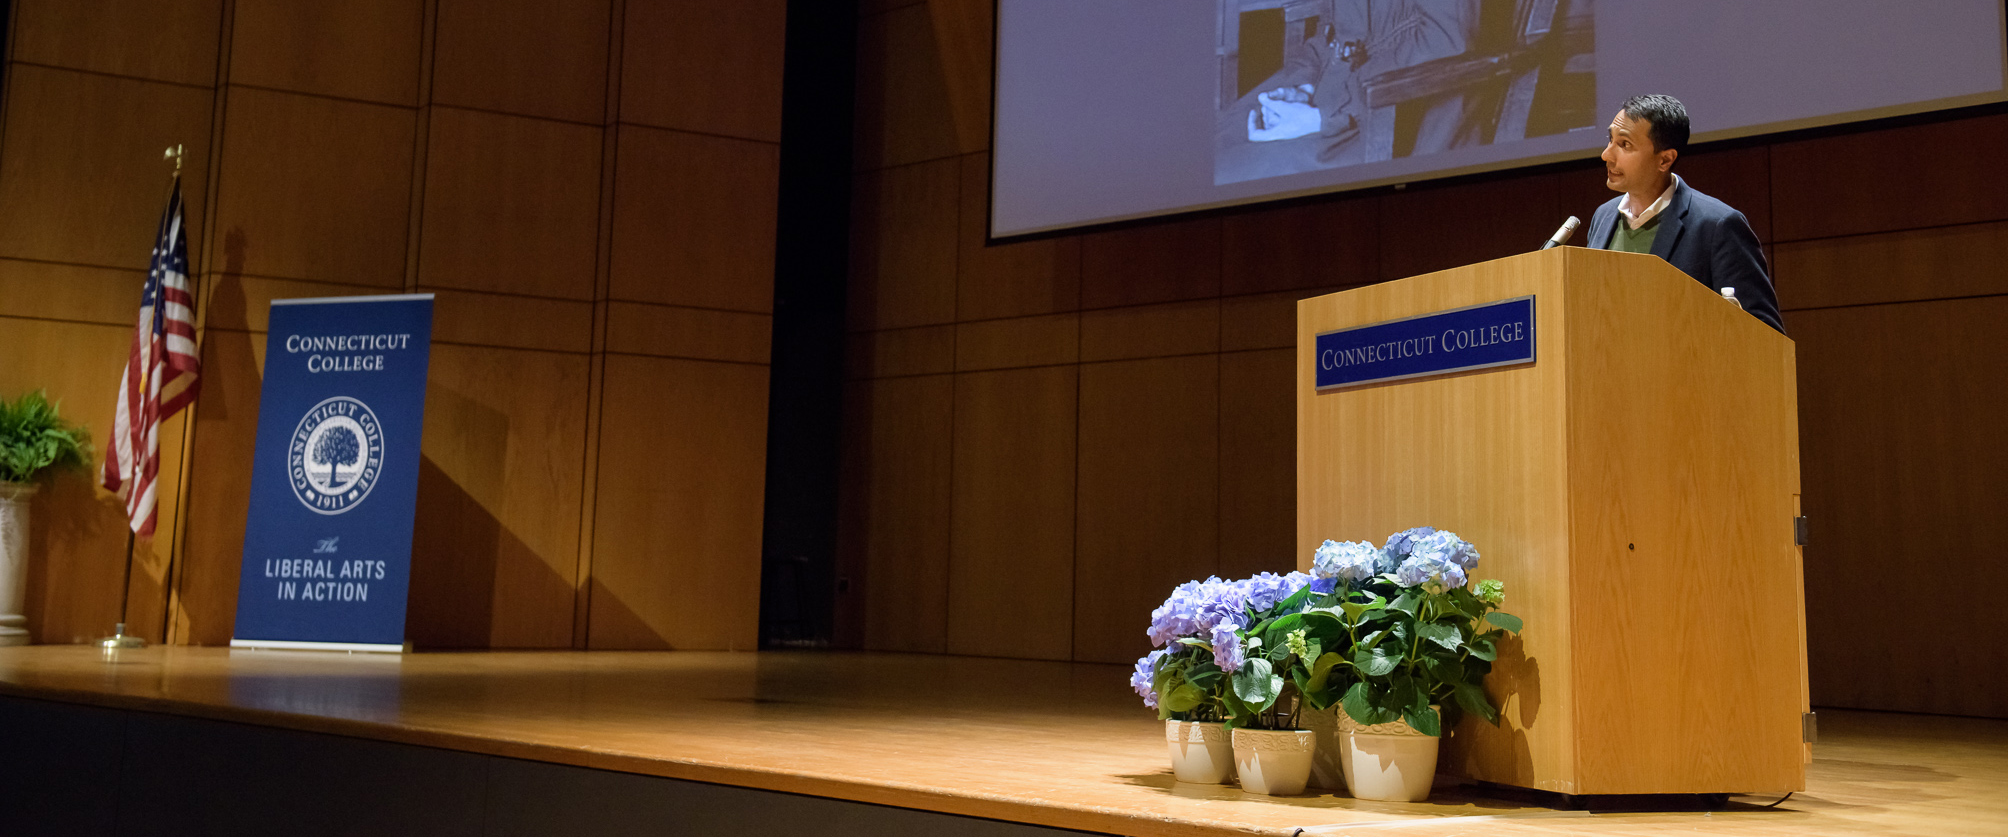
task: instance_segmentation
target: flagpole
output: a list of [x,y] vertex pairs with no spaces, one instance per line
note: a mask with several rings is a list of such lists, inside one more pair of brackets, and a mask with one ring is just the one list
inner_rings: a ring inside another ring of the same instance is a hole
[[[143,648],[148,644],[143,638],[127,634],[126,629],[130,600],[131,573],[136,546],[137,531],[128,520],[128,538],[122,577],[119,616],[113,635],[99,641],[107,661],[115,661],[119,650]],[[171,186],[179,180],[184,154],[183,146],[179,144],[164,150],[163,160],[173,160],[174,166],[170,181]],[[149,390],[151,369],[142,369],[140,390],[142,399]]]

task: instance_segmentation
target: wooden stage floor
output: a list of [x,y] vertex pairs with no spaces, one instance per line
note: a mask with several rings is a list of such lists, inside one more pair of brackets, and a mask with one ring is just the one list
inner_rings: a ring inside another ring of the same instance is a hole
[[531,652],[427,653],[399,657],[187,648],[146,648],[107,663],[91,646],[0,647],[0,695],[229,721],[1089,831],[1134,835],[1321,834],[1544,834],[1651,835],[2008,834],[2008,721],[1824,710],[1806,790],[1773,810],[1758,806],[1774,800],[1737,796],[1724,811],[1590,814],[1453,789],[1422,805],[1365,802],[1329,792],[1273,799],[1223,787],[1174,784],[1168,772],[1161,726],[1128,691],[1126,667],[869,653]]

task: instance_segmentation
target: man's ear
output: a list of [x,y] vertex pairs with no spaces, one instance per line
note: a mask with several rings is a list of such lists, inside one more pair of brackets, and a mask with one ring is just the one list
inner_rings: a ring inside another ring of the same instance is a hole
[[1669,172],[1677,158],[1679,152],[1674,149],[1665,149],[1657,153],[1658,170],[1663,173]]

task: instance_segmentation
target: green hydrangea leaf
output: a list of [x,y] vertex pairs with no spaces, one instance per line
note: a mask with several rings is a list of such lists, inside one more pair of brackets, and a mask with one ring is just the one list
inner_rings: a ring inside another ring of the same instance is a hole
[[1490,623],[1513,633],[1521,632],[1523,625],[1521,618],[1501,612],[1496,611],[1487,614],[1486,619]]

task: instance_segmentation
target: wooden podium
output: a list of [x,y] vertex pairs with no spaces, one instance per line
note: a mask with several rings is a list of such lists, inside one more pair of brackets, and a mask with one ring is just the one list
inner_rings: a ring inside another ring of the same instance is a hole
[[[1504,650],[1486,688],[1503,711],[1499,727],[1468,717],[1446,741],[1440,769],[1485,782],[1572,794],[1785,792],[1804,787],[1803,713],[1808,710],[1801,555],[1794,536],[1799,487],[1794,345],[1787,339],[1655,256],[1559,247],[1304,300],[1297,305],[1297,540],[1300,569],[1323,539],[1382,541],[1397,530],[1427,525],[1456,531],[1483,554],[1474,577],[1504,580],[1507,612],[1523,617],[1526,630]],[[1534,363],[1316,391],[1316,334],[1525,296],[1535,298]]]

